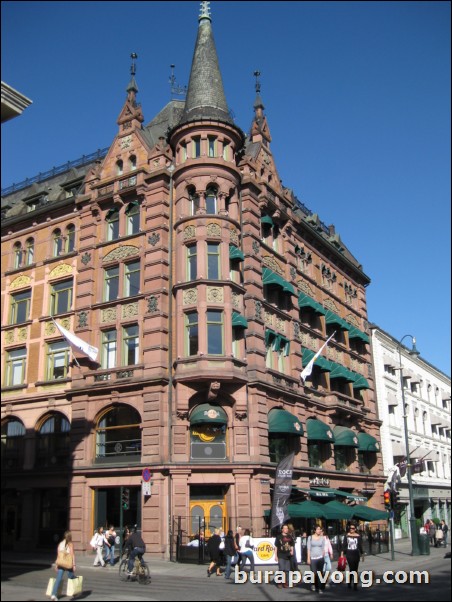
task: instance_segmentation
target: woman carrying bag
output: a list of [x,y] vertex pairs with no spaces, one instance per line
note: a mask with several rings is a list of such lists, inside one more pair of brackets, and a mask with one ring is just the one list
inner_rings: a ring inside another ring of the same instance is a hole
[[64,539],[60,542],[57,548],[57,558],[55,562],[55,567],[57,572],[57,576],[52,590],[51,601],[58,601],[57,593],[65,571],[68,571],[68,579],[76,579],[75,573],[76,567],[74,551],[72,540],[72,536],[70,531],[66,531],[64,535]]

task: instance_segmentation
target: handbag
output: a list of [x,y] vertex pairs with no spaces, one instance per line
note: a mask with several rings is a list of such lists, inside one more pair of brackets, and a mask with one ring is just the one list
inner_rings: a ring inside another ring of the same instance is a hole
[[[56,580],[57,579],[53,577],[49,579],[49,580],[46,592],[46,596],[50,597],[51,595],[52,597],[53,588]],[[62,595],[63,585],[63,580],[61,580],[58,588],[57,595],[57,596],[61,596]]]
[[67,590],[66,595],[69,596],[75,596],[81,594],[83,590],[83,576],[79,576],[72,579],[68,579],[67,584]]
[[346,558],[341,556],[338,560],[337,570],[340,571],[345,571],[347,565],[347,561]]
[[69,552],[64,551],[59,549],[56,562],[57,567],[60,568],[67,570],[71,570],[73,567],[73,561],[72,554]]
[[97,534],[94,534],[89,544],[92,548],[96,548],[97,544]]

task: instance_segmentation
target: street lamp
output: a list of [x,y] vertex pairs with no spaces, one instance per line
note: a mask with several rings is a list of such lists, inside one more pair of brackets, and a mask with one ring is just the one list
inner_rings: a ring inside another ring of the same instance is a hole
[[411,466],[409,445],[407,411],[405,403],[405,399],[403,378],[402,355],[402,343],[405,338],[410,337],[412,340],[412,348],[409,354],[416,357],[420,354],[416,347],[416,339],[411,335],[407,334],[400,340],[398,345],[400,372],[400,379],[402,398],[403,410],[404,432],[406,452],[407,471],[410,513],[409,519],[411,543],[412,545],[412,555],[416,556],[420,554],[414,507],[414,503],[413,488],[411,474]]

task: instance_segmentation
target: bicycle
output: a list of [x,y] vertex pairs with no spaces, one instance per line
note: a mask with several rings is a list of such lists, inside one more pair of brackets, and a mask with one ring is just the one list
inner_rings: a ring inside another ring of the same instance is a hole
[[143,559],[143,554],[138,554],[134,560],[134,564],[132,572],[132,575],[129,575],[128,566],[128,555],[120,561],[119,570],[119,576],[121,581],[130,581],[135,580],[142,584],[147,584],[151,582],[151,577],[149,567],[147,563]]

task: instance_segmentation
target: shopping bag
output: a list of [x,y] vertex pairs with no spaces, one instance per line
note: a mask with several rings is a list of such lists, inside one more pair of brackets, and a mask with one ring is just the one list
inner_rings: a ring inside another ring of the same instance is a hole
[[346,558],[342,556],[338,559],[337,571],[345,571],[347,564]]
[[83,576],[79,576],[72,579],[68,579],[67,584],[67,591],[66,595],[69,596],[75,596],[81,594],[83,590]]
[[[47,596],[51,597],[56,578],[51,577],[49,580],[46,593],[46,597]],[[57,596],[61,596],[62,595],[63,585],[63,580],[61,580],[59,586],[57,594]]]

